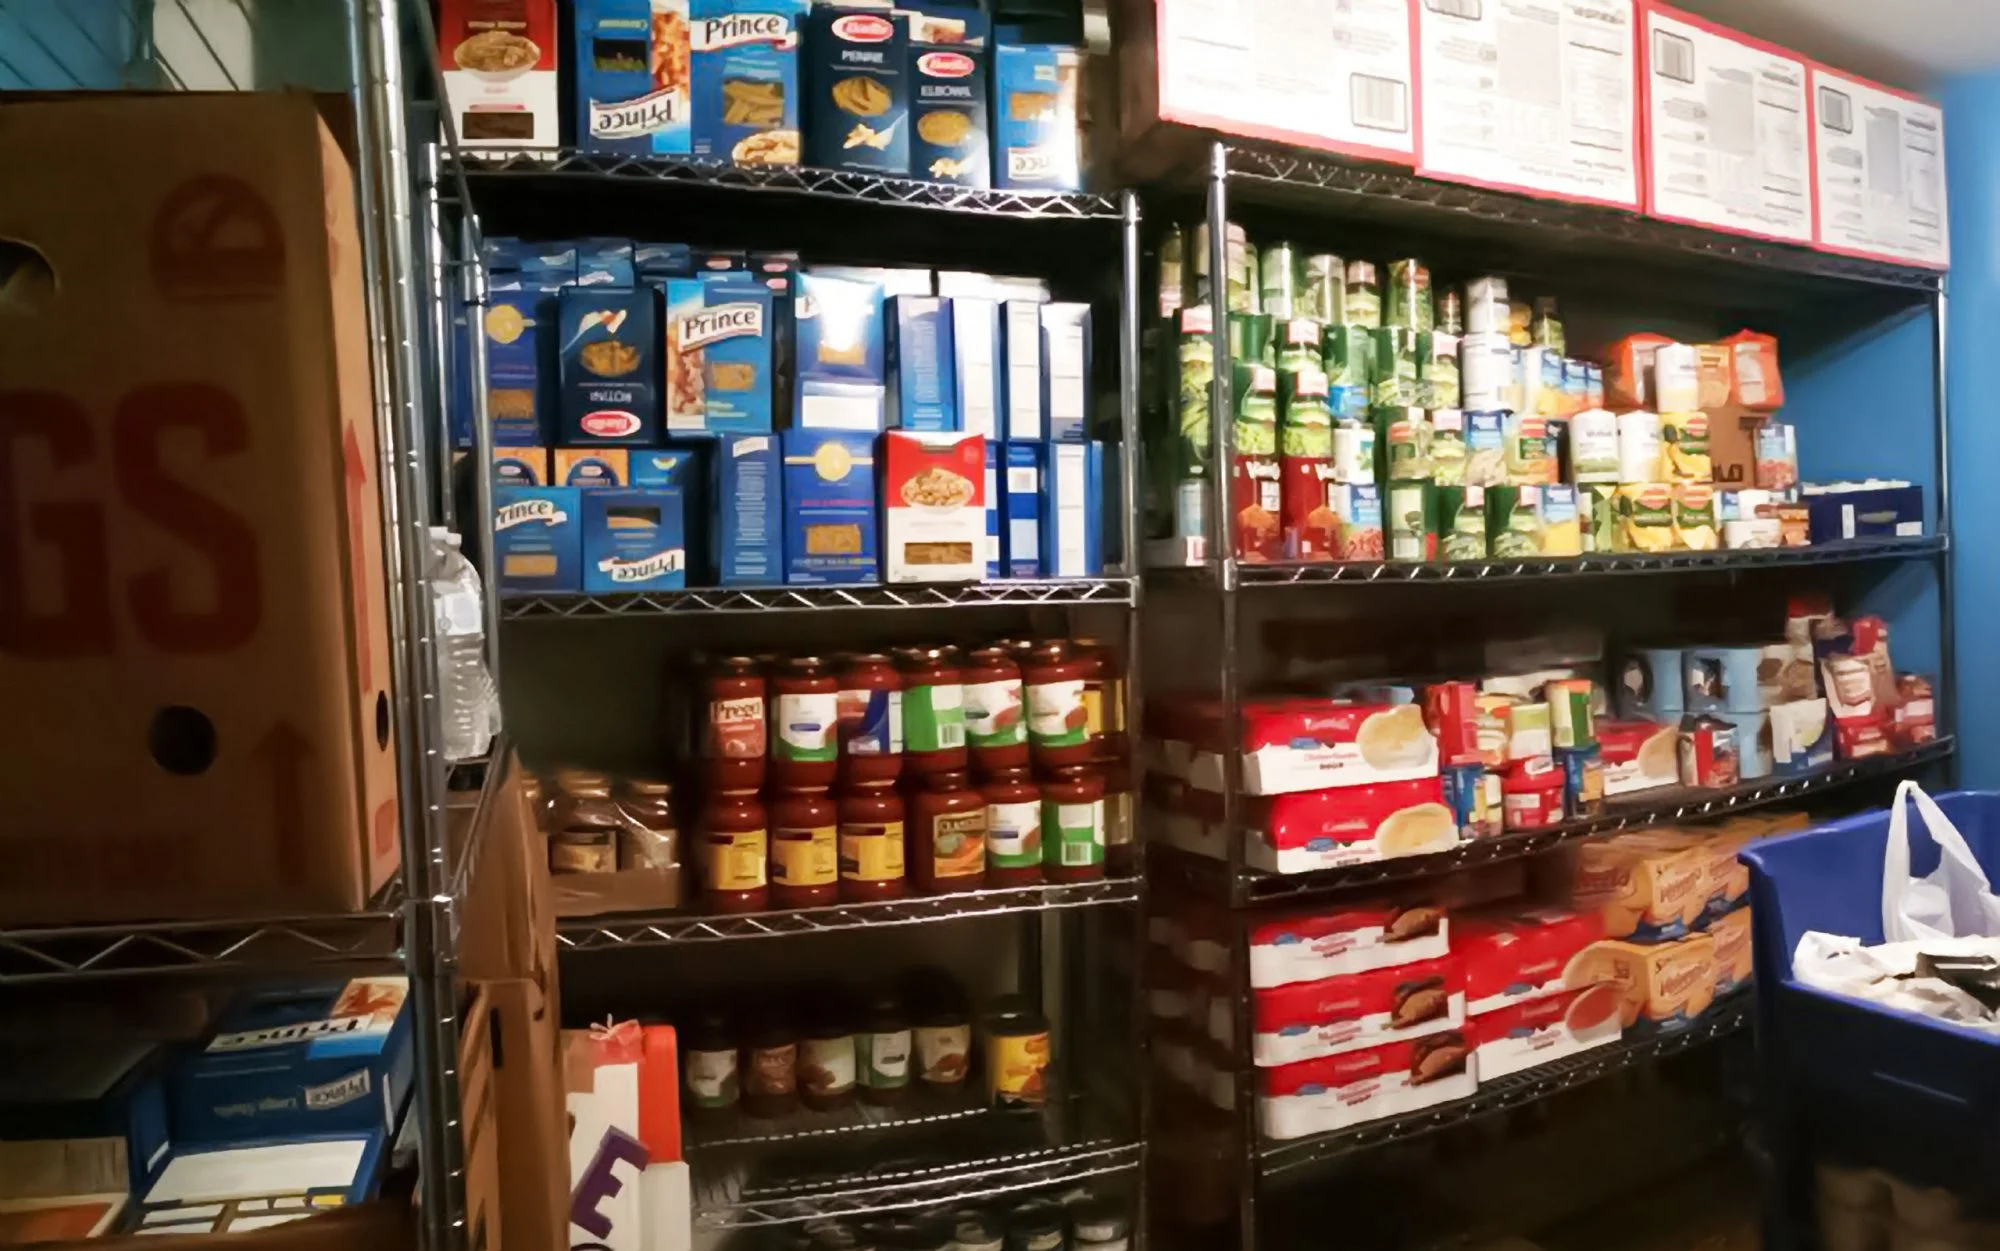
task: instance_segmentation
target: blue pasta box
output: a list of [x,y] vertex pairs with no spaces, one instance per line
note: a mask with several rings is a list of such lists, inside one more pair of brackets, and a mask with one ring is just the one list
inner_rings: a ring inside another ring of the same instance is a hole
[[620,238],[587,238],[575,241],[576,269],[576,285],[583,286],[633,287],[636,283],[636,249],[631,240]]
[[406,977],[379,976],[271,987],[250,992],[225,1011],[204,1046],[172,1066],[166,1085],[175,1143],[220,1143],[243,1138],[306,1134],[387,1132],[395,1128],[412,1075],[412,1024]]
[[633,248],[633,264],[636,277],[640,282],[657,285],[671,278],[693,277],[696,273],[692,247],[683,243],[634,243]]
[[487,339],[487,400],[494,444],[509,447],[546,447],[554,423],[556,378],[554,345],[558,312],[559,288],[529,277],[493,278],[482,326]]
[[1000,371],[1000,306],[993,300],[975,297],[957,297],[947,300],[950,315],[953,368],[959,429],[994,440],[1001,437],[1002,389]]
[[875,436],[871,433],[796,429],[783,434],[785,518],[785,582],[789,584],[865,583],[879,580]]
[[482,254],[490,274],[510,273],[544,280],[555,285],[571,282],[576,278],[577,260],[574,244],[563,241],[525,241],[515,237],[488,236],[482,242]]
[[887,301],[889,426],[897,428],[930,432],[958,431],[954,350],[948,302],[933,296],[896,296]]
[[874,282],[854,281],[806,271],[794,280],[795,424],[799,428],[878,432],[884,427],[886,395],[886,348],[882,288]]
[[585,491],[581,493],[583,589],[592,594],[679,589],[686,587],[687,553],[684,525],[684,498],[678,490],[666,488]]
[[1040,320],[1043,333],[1046,437],[1059,442],[1081,442],[1087,439],[1088,411],[1091,364],[1090,350],[1091,306],[1078,303],[1051,303],[1040,306]]
[[1000,486],[1004,453],[1002,446],[993,440],[985,444],[984,494],[985,502],[985,550],[986,560],[985,577],[990,580],[1001,576],[1005,561]]
[[576,0],[576,126],[578,147],[586,151],[627,155],[684,154],[690,152],[689,97],[690,30],[687,0]]
[[1005,438],[1011,440],[1037,440],[1046,437],[1043,335],[1040,302],[1029,300],[1008,300],[1003,303],[1001,322],[1004,356]]
[[133,1235],[226,1235],[298,1220],[367,1202],[377,1195],[391,1152],[386,1131],[363,1134],[293,1134],[255,1137],[214,1144],[175,1143],[157,1176],[137,1196],[127,1219]]
[[1012,190],[1074,191],[1081,188],[1078,119],[1078,85],[1081,55],[1075,47],[1002,43],[996,43],[993,56],[994,186]]
[[633,485],[630,478],[629,450],[622,447],[591,447],[587,448],[558,448],[552,452],[552,469],[547,484],[551,485],[582,488],[615,488]]
[[[90,1036],[0,1041],[0,1157],[25,1176],[51,1179],[89,1193],[141,1192],[169,1151],[168,1107],[161,1077],[164,1055],[161,1045],[151,1039]],[[5,1178],[0,1176],[0,1196],[10,1195]],[[75,1174],[80,1164],[90,1175]]]
[[814,5],[806,26],[806,75],[809,103],[804,113],[806,163],[813,166],[903,177],[910,173],[908,40],[905,16],[890,10]]
[[969,188],[985,188],[991,186],[988,85],[985,48],[989,38],[989,18],[976,7],[931,6],[907,13],[912,74],[910,170],[917,177]]
[[714,441],[712,453],[713,502],[709,550],[719,586],[770,586],[785,581],[782,541],[786,523],[778,435],[725,435]]
[[728,161],[738,165],[796,165],[800,156],[800,44],[810,0],[692,0],[693,154]]
[[547,449],[536,448],[495,446],[493,450],[493,479],[495,483],[516,486],[550,486],[550,457]]
[[1005,460],[1004,477],[999,493],[1004,553],[1004,577],[1033,578],[1043,576],[1041,535],[1044,468],[1047,462],[1048,446],[1038,442],[1009,441],[1003,444]]
[[747,271],[704,275],[701,280],[704,308],[679,325],[674,342],[682,353],[700,352],[705,426],[710,432],[767,433],[774,429],[777,299],[765,283]]
[[1065,578],[1098,576],[1103,570],[1102,531],[1103,505],[1101,494],[1103,444],[1051,442],[1047,444],[1048,466],[1041,537],[1043,576]]
[[1811,542],[1826,543],[1850,539],[1893,537],[1921,537],[1924,533],[1923,488],[1906,482],[1870,479],[1866,482],[1803,486],[1801,496],[1807,508]]
[[496,485],[493,491],[495,514],[493,543],[502,592],[517,593],[572,593],[582,590],[580,490],[569,487],[520,487]]
[[629,467],[629,476],[625,484],[634,487],[668,487],[682,490],[691,502],[695,497],[696,488],[702,480],[701,451],[689,442],[657,448],[623,450]]
[[566,445],[652,445],[659,441],[662,423],[653,352],[658,341],[656,299],[653,288],[569,288],[558,294],[559,443]]

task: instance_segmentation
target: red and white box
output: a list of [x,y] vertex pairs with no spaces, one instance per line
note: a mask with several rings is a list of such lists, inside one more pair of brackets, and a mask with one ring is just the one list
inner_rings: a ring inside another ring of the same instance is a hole
[[[1342,704],[1324,700],[1295,699],[1252,702],[1243,708],[1242,779],[1245,794],[1270,795],[1434,777],[1438,774],[1438,743],[1424,719],[1423,710],[1416,705]],[[1220,791],[1224,782],[1220,718],[1212,713],[1201,718],[1203,732],[1194,741],[1204,749],[1191,761],[1190,783],[1203,789]]]
[[1450,952],[1450,921],[1442,907],[1426,902],[1367,901],[1336,910],[1285,917],[1252,928],[1249,939],[1250,982],[1253,988],[1265,989],[1437,959]]
[[1606,797],[1614,797],[1652,788],[1680,785],[1677,727],[1649,722],[1615,722],[1601,721],[1596,724]]
[[[1454,955],[1436,959],[1254,992],[1251,1057],[1258,1066],[1276,1066],[1373,1047],[1392,1040],[1416,1038],[1461,1027],[1465,1018],[1464,966]],[[1227,1043],[1227,999],[1211,1005],[1210,1036]]]
[[1478,1086],[1471,1041],[1463,1030],[1452,1029],[1417,1039],[1398,1040],[1363,1050],[1261,1071],[1258,1116],[1263,1134],[1272,1139],[1289,1139],[1342,1129],[1377,1119],[1404,1114],[1472,1095]]
[[1252,867],[1275,873],[1300,873],[1358,863],[1450,850],[1462,837],[1453,811],[1444,803],[1441,778],[1430,776],[1418,779],[1281,795],[1252,805],[1246,819],[1250,829],[1244,859]]
[[1470,1018],[1467,1032],[1475,1043],[1475,1068],[1480,1079],[1488,1081],[1616,1041],[1621,1035],[1622,988],[1613,982],[1517,1001]]
[[1460,917],[1456,926],[1456,949],[1464,970],[1467,1012],[1474,1015],[1584,987],[1601,980],[1600,963],[1583,960],[1583,951],[1606,934],[1599,914],[1550,909],[1516,914],[1470,914]]

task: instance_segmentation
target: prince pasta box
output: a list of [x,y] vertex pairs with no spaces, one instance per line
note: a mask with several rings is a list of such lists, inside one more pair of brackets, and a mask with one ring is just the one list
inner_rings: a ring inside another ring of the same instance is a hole
[[799,53],[802,25],[810,7],[808,0],[692,0],[692,143],[694,155],[728,160],[737,165],[796,165],[800,159],[799,100]]
[[891,431],[883,435],[883,507],[885,519],[886,580],[890,582],[958,582],[979,580],[985,571],[986,507],[984,438],[977,436]]

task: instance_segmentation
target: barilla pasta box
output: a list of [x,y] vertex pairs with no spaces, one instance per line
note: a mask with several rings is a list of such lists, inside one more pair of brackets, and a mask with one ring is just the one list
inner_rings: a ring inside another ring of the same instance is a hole
[[1044,418],[1047,396],[1044,381],[1044,347],[1040,300],[1007,300],[1002,306],[1001,324],[1004,352],[1005,437],[1013,441],[1046,438],[1047,423]]
[[893,11],[815,5],[807,20],[806,50],[809,102],[804,114],[806,164],[824,168],[854,170],[878,175],[907,176],[910,170],[908,41],[905,15]]
[[1041,506],[1048,459],[1048,446],[1037,442],[1009,441],[1000,445],[1004,450],[1000,496],[1001,574],[1011,578],[1037,578],[1045,575],[1041,544]]
[[977,7],[930,6],[907,13],[912,84],[910,170],[914,177],[969,188],[985,188],[991,185],[987,63],[985,50],[989,37],[989,20]]
[[993,300],[970,296],[948,298],[958,419],[960,430],[992,439],[1001,438],[1002,389],[1001,385],[1000,306]]
[[593,447],[589,448],[560,448],[553,451],[553,485],[583,488],[614,488],[632,485],[627,449],[620,447]]
[[692,153],[745,166],[796,165],[800,158],[800,53],[803,23],[810,9],[809,0],[692,0]]
[[1430,960],[1447,955],[1451,948],[1452,926],[1444,908],[1432,902],[1395,899],[1370,899],[1275,919],[1252,927],[1249,940],[1250,982],[1253,988],[1269,988]]
[[574,593],[582,590],[580,490],[567,487],[516,487],[496,484],[493,490],[495,512],[494,547],[502,593]]
[[1046,438],[1063,442],[1083,442],[1087,437],[1091,361],[1090,352],[1091,307],[1084,303],[1051,303],[1040,306],[1045,366],[1043,376],[1045,390],[1043,404],[1047,427]]
[[875,436],[871,434],[815,430],[790,430],[781,435],[784,465],[786,584],[859,583],[878,581]]
[[173,1137],[177,1143],[208,1143],[286,1135],[385,1131],[395,1129],[411,1077],[411,1018],[407,978],[386,976],[294,985],[249,993],[225,1012],[203,1047],[174,1065],[167,1079]]
[[684,524],[684,498],[679,491],[666,488],[585,491],[581,493],[583,589],[592,594],[678,589],[686,586],[687,553]]
[[885,421],[886,359],[883,289],[878,283],[805,272],[794,280],[795,426],[800,428],[879,432]]
[[660,397],[655,382],[654,352],[658,341],[655,296],[651,288],[570,288],[558,294],[559,442],[564,445],[650,445],[659,442],[661,427]]
[[896,296],[887,301],[890,427],[937,433],[958,431],[957,392],[949,301],[930,296]]
[[684,280],[667,283],[668,319],[667,344],[668,430],[673,433],[770,433],[774,427],[774,293],[747,272],[706,274],[694,282]]
[[[1460,1028],[1465,1020],[1464,972],[1459,959],[1449,954],[1432,959],[1254,991],[1252,1051],[1256,1065],[1267,1066],[1287,1064]],[[1229,1005],[1225,997],[1216,1004],[1226,1030]]]
[[1074,47],[1001,43],[995,45],[993,60],[994,90],[994,186],[1012,190],[1074,191],[1080,189],[1078,106],[1081,53]]
[[495,446],[493,450],[493,481],[497,484],[516,486],[550,486],[550,458],[548,450],[537,447],[517,447]]
[[709,555],[719,586],[770,586],[783,582],[784,501],[782,491],[782,470],[778,435],[724,435],[715,440],[712,451]]
[[977,582],[985,572],[985,440],[977,436],[891,431],[882,436],[882,500],[885,529],[885,582]]
[[483,318],[487,355],[487,404],[494,444],[508,447],[546,447],[555,426],[555,335],[560,287],[532,277],[495,277],[489,287],[489,303]]
[[628,155],[683,154],[690,152],[690,28],[688,0],[576,0],[576,136],[578,147],[586,151]]
[[1100,489],[1103,475],[1103,444],[1049,443],[1044,498],[1046,507],[1040,534],[1043,576],[1072,579],[1099,576],[1103,569],[1102,523],[1104,508]]

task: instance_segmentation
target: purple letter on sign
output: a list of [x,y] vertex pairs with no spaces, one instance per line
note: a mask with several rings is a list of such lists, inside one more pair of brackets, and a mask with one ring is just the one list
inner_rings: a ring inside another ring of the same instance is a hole
[[572,1192],[570,1222],[601,1240],[609,1238],[613,1228],[611,1220],[599,1210],[601,1203],[619,1194],[624,1184],[616,1174],[615,1167],[620,1162],[628,1163],[642,1173],[649,1161],[649,1152],[644,1145],[616,1128],[607,1131],[594,1158]]

